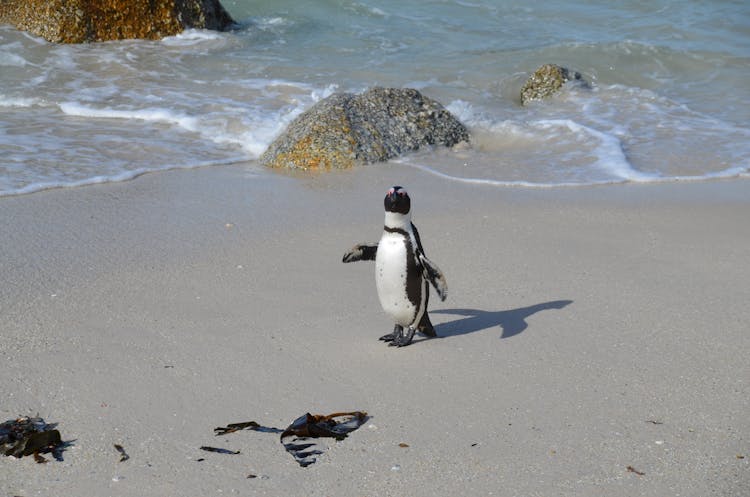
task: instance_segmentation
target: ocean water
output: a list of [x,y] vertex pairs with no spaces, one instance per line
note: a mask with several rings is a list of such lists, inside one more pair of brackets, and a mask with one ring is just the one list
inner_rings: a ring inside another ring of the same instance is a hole
[[[373,86],[413,87],[442,103],[470,128],[472,145],[424,150],[395,160],[403,167],[416,167],[450,180],[520,188],[746,177],[750,175],[750,5],[747,1],[654,0],[650,1],[529,0],[524,2],[477,0],[429,0],[409,2],[390,0],[323,0],[300,3],[283,0],[223,0],[223,4],[241,26],[227,33],[194,30],[159,41],[126,41],[79,45],[55,45],[7,26],[0,26],[0,195],[30,193],[46,188],[125,180],[149,171],[238,163],[256,159],[293,118],[334,91],[358,92]],[[557,97],[521,107],[519,90],[528,76],[543,63],[556,63],[581,73],[586,84],[570,83]]]

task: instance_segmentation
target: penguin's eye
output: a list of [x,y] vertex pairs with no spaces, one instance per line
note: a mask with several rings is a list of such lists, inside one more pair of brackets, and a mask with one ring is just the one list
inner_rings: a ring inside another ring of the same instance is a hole
[[400,196],[404,196],[406,195],[406,191],[404,190],[399,190],[398,193]]

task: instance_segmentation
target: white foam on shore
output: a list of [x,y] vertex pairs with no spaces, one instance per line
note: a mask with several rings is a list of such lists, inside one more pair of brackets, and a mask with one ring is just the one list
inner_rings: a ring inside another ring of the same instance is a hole
[[[224,98],[199,101],[193,106],[182,104],[173,109],[165,106],[147,106],[132,109],[134,103],[164,102],[164,96],[118,94],[115,86],[103,82],[97,87],[73,87],[71,95],[77,99],[38,107],[47,114],[51,127],[32,128],[32,133],[12,137],[8,130],[0,129],[0,140],[12,142],[5,165],[0,165],[0,196],[23,194],[49,189],[129,180],[148,172],[229,164],[257,159],[278,134],[282,132],[293,119],[314,103],[332,94],[338,87],[334,84],[318,87],[307,84],[276,79],[250,78],[239,83],[257,98],[242,103]],[[37,99],[0,96],[0,106],[24,112],[26,108],[43,104]],[[67,132],[57,136],[59,126],[53,125],[70,118]],[[72,130],[83,130],[95,125],[95,130],[85,135]],[[134,146],[144,151],[139,154],[131,154]],[[106,100],[118,106],[102,105]]]
[[536,127],[544,132],[561,128],[568,130],[585,141],[599,142],[593,145],[592,152],[595,158],[591,168],[600,170],[613,177],[616,181],[620,180],[640,182],[646,182],[656,179],[655,175],[642,173],[632,167],[623,150],[622,144],[616,136],[602,132],[569,119],[562,120],[545,120],[535,123]]
[[[305,100],[298,100],[278,109],[269,109],[257,104],[246,103],[244,107],[231,106],[231,102],[212,104],[210,112],[201,113],[196,109],[194,114],[158,107],[134,109],[99,108],[79,102],[66,102],[59,105],[60,110],[67,116],[97,119],[108,119],[128,121],[142,121],[174,126],[182,130],[199,135],[200,139],[216,144],[237,147],[248,153],[248,159],[257,159],[274,138],[283,131],[290,122],[312,103],[326,97],[332,93],[334,86],[322,89],[303,88],[309,94]],[[299,86],[287,82],[275,81],[250,80],[248,85],[272,98],[274,94],[282,94],[290,89],[300,91]]]
[[70,116],[96,118],[123,119],[132,119],[155,122],[159,122],[175,124],[189,131],[196,131],[198,128],[198,119],[183,114],[174,112],[168,109],[156,108],[133,110],[123,110],[103,108],[98,109],[75,102],[66,102],[59,105],[62,112]]
[[121,172],[117,174],[92,176],[84,179],[71,181],[43,181],[30,183],[20,188],[4,190],[0,188],[0,197],[27,194],[52,189],[61,188],[76,187],[106,183],[128,181],[149,173],[163,171],[183,169],[192,169],[204,167],[233,165],[248,161],[243,157],[235,157],[226,160],[216,161],[199,162],[187,164],[164,165],[156,167],[140,168]]
[[[394,160],[393,162],[411,167],[426,172],[430,174],[448,180],[468,184],[504,187],[544,188],[545,189],[559,187],[585,186],[588,184],[580,183],[552,183],[521,181],[510,181],[481,178],[461,177],[445,173],[426,165],[412,162],[408,160]],[[606,184],[611,184],[616,182],[606,182]]]
[[[473,167],[480,174],[470,178],[439,167],[420,165],[422,169],[456,181],[507,186],[543,187],[681,181],[697,181],[748,176],[747,152],[750,141],[750,130],[695,111],[685,104],[657,94],[650,90],[617,84],[600,87],[573,87],[546,102],[536,102],[530,106],[509,108],[501,120],[493,111],[462,100],[454,100],[446,107],[471,129],[472,147],[483,159],[484,167]],[[414,165],[414,159],[406,159],[402,163]],[[513,176],[526,176],[519,180]]]
[[[646,182],[654,180],[658,176],[639,171],[630,163],[617,136],[569,119],[493,120],[493,116],[478,112],[468,102],[454,101],[447,107],[471,128],[473,148],[478,155],[473,157],[491,165],[493,160],[487,156],[496,156],[497,167],[485,167],[482,171],[491,176],[482,178],[465,178],[438,171],[423,165],[418,167],[447,179],[478,184],[489,184],[501,186],[552,187],[591,184],[607,184],[631,181]],[[538,179],[520,180],[504,180],[493,176],[507,174],[507,168],[501,164],[510,164],[510,169],[527,169],[529,178],[534,178],[533,163],[545,163],[545,168],[539,168]],[[522,160],[524,164],[513,164]],[[409,160],[403,162],[412,165]]]
[[39,104],[40,102],[37,98],[14,97],[7,97],[0,94],[0,107],[30,107]]
[[217,31],[196,29],[187,29],[181,33],[163,38],[160,42],[166,45],[179,46],[190,46],[205,41],[210,41],[221,40],[225,38],[226,34]]
[[[643,172],[634,167],[620,138],[628,136],[627,126],[612,122],[599,115],[589,126],[571,119],[493,120],[493,116],[485,111],[477,111],[472,104],[459,100],[450,103],[447,108],[470,128],[472,146],[451,153],[446,153],[436,159],[437,165],[424,164],[424,154],[420,153],[393,160],[447,180],[470,184],[504,187],[542,188],[571,187],[631,183],[654,183],[715,180],[750,176],[750,166],[745,159],[723,169],[709,170],[702,174],[686,174],[672,175],[655,172]],[[744,131],[711,122],[719,131],[740,133]],[[517,174],[531,179],[502,179],[502,175],[511,175],[508,171],[523,171]],[[534,162],[544,162],[548,168],[533,172]],[[475,175],[469,176],[458,173],[467,170],[474,171]],[[692,122],[683,132],[691,133]],[[661,113],[661,109],[654,109],[653,113]],[[529,117],[539,114],[525,114]]]
[[579,187],[621,184],[630,182],[637,183],[701,182],[699,181],[739,178],[750,178],[750,167],[740,166],[717,172],[704,175],[690,176],[677,176],[669,177],[649,176],[645,179],[621,179],[601,180],[582,182],[543,182],[521,181],[510,181],[481,178],[461,177],[442,172],[432,167],[405,159],[393,160],[393,162],[415,168],[446,180],[469,184],[499,187],[516,187],[545,189]]

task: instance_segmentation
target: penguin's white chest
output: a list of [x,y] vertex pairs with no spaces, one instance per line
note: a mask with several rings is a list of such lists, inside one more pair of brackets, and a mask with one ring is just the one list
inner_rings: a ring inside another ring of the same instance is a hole
[[407,258],[412,256],[408,252],[404,236],[399,234],[385,233],[379,242],[376,257],[376,286],[381,305],[385,312],[390,315],[397,324],[407,327],[413,324],[417,313],[417,308],[409,299],[407,289]]

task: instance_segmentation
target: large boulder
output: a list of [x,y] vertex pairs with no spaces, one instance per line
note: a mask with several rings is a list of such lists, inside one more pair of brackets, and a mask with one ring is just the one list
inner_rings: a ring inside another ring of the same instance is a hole
[[382,88],[376,87],[358,95],[347,93],[336,93],[318,103],[295,119],[281,136],[276,139],[260,157],[260,162],[268,167],[310,169],[348,168],[355,165],[384,161],[427,145],[443,145],[449,147],[469,139],[468,131],[456,118],[439,103],[412,89]]
[[0,0],[0,23],[6,23],[56,43],[76,43],[128,39],[157,39],[177,34],[188,28],[223,30],[233,25],[234,21],[217,0],[12,0]]
[[570,71],[566,68],[552,64],[545,64],[538,68],[536,72],[526,81],[521,90],[521,102],[523,106],[534,100],[540,100],[548,97],[558,92],[566,82],[573,80],[580,80],[581,76],[579,73]]

